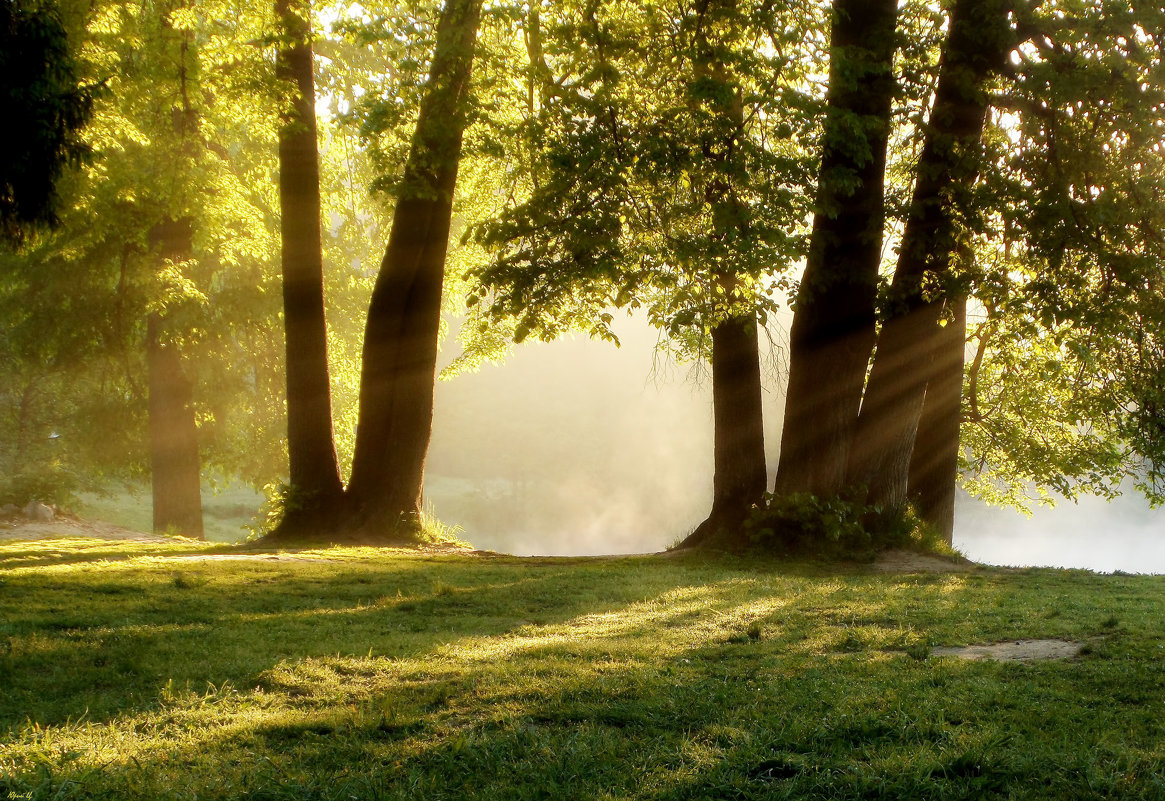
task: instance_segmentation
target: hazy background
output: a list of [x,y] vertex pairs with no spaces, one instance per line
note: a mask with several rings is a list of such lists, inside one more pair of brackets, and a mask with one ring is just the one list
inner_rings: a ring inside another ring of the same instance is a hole
[[[437,385],[434,433],[426,477],[426,501],[444,521],[464,527],[464,536],[478,547],[520,554],[570,555],[659,551],[675,543],[704,518],[711,504],[712,426],[710,377],[657,355],[655,331],[632,318],[618,324],[622,348],[580,337],[518,346],[503,365],[492,365]],[[955,546],[974,560],[994,564],[1080,567],[1103,571],[1165,572],[1165,540],[1160,531],[1165,518],[1135,495],[1110,503],[1094,497],[1037,510],[1031,520],[1012,510],[993,509],[964,496],[957,509]],[[766,450],[772,479],[782,418],[778,361],[771,352],[765,355]],[[447,342],[442,357],[445,364],[456,355],[455,340]]]

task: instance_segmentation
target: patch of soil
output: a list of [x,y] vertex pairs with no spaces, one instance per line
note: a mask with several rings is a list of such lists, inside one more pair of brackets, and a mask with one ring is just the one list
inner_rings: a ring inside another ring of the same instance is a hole
[[1078,656],[1084,647],[1083,643],[1052,639],[1027,639],[996,643],[989,645],[975,645],[956,647],[935,647],[930,650],[929,656],[946,656],[969,660],[991,660],[1009,662],[1016,662],[1069,659]]
[[872,566],[873,572],[884,573],[966,573],[979,569],[979,565],[959,557],[950,557],[933,554],[923,554],[906,550],[896,549],[886,551],[878,555]]

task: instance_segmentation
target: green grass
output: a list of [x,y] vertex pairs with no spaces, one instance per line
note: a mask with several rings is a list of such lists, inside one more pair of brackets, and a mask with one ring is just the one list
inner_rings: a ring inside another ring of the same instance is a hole
[[[202,488],[204,535],[208,541],[232,543],[240,541],[248,535],[248,527],[256,524],[264,499],[262,495],[249,487],[235,483],[217,487],[205,482]],[[153,526],[152,505],[149,487],[144,485],[136,489],[112,488],[105,494],[83,493],[78,497],[74,511],[85,518],[101,520],[136,531],[150,532]]]
[[[723,558],[516,559],[345,549],[302,554],[316,561],[184,560],[199,546],[46,542],[0,545],[0,799],[382,799],[1157,798],[1165,798],[1165,634],[1160,625],[1165,592],[1163,579],[1042,570],[931,576],[866,575],[853,568],[769,563]],[[1087,655],[1069,662],[1006,664],[927,657],[927,647],[1056,636],[1087,642]]]

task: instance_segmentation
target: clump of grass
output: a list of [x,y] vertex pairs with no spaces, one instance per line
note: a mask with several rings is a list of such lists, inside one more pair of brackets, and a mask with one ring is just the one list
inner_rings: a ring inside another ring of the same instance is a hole
[[172,584],[177,589],[190,589],[198,585],[185,574],[179,571],[175,571],[172,575]]
[[429,544],[468,548],[473,547],[467,542],[461,538],[465,531],[460,525],[448,524],[439,519],[431,507],[426,507],[420,514],[420,540]]
[[752,621],[744,630],[728,637],[727,642],[734,644],[754,643],[759,642],[762,638],[764,633],[762,624],[758,621]]
[[912,644],[906,647],[905,652],[910,658],[920,661],[924,661],[930,656],[930,645],[925,641]]

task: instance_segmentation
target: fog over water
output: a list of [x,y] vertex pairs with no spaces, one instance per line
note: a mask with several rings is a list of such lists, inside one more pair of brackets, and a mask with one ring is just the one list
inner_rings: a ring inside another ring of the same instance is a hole
[[[711,505],[712,459],[712,416],[710,376],[694,376],[690,367],[656,355],[656,333],[640,320],[624,320],[616,327],[623,347],[579,337],[518,346],[502,365],[485,364],[480,372],[438,383],[433,438],[426,474],[426,501],[443,521],[463,526],[465,537],[477,547],[519,554],[569,555],[657,552],[679,540],[704,518]],[[1036,510],[1031,520],[1012,510],[992,508],[963,495],[957,509],[955,546],[972,559],[991,564],[1079,567],[1102,571],[1165,572],[1165,512],[1154,510],[1132,493],[1112,503],[1093,497]],[[764,409],[770,480],[774,476],[783,402],[776,357],[766,354]],[[457,354],[456,342],[449,340],[441,357],[445,364]]]

